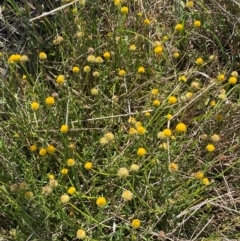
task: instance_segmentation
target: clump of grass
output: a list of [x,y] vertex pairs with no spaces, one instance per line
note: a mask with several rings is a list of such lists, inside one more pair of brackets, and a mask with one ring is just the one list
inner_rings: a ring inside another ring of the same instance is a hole
[[[112,1],[61,1],[60,5],[46,1],[40,10],[30,5],[26,9],[14,0],[4,3],[2,12],[6,26],[6,43],[1,55],[1,92],[0,187],[0,198],[2,205],[0,216],[1,235],[8,240],[157,240],[199,240],[205,238],[212,239],[222,237],[239,238],[239,166],[239,82],[237,56],[232,51],[229,55],[228,27],[224,17],[227,13],[217,4],[191,1],[171,4],[163,2],[150,3],[145,1],[131,2],[116,0]],[[225,34],[221,33],[215,19],[217,15]],[[12,36],[9,32],[12,28],[17,29]],[[18,26],[15,20],[22,21]],[[18,35],[24,29],[24,35]],[[10,35],[14,39],[9,43]],[[217,9],[216,16],[212,13]]]

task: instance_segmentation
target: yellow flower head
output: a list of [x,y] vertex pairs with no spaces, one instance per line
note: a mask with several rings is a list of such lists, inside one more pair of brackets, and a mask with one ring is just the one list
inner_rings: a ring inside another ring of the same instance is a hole
[[56,149],[55,148],[53,145],[48,145],[47,148],[47,153],[52,154],[54,153]]
[[138,69],[138,73],[141,74],[145,73],[145,68],[143,67],[139,67]]
[[74,187],[70,187],[68,190],[68,194],[72,195],[76,192],[76,188]]
[[136,229],[140,228],[141,224],[141,221],[139,219],[135,219],[131,221],[133,222],[131,223],[133,228]]
[[86,162],[84,166],[84,167],[86,170],[90,170],[94,167],[93,166],[92,162]]
[[97,88],[95,87],[91,89],[91,95],[96,96],[97,96],[99,92]]
[[177,59],[177,57],[178,59],[180,55],[179,52],[174,52],[173,54],[173,58]]
[[228,80],[229,84],[235,85],[237,82],[237,78],[235,76],[231,76]]
[[195,28],[199,28],[201,26],[201,22],[199,20],[195,20],[194,22],[194,26]]
[[219,135],[215,134],[211,136],[211,140],[214,142],[219,142],[221,138],[220,137]]
[[65,133],[66,133],[70,130],[69,129],[67,125],[62,125],[60,129],[60,132]]
[[138,172],[140,167],[138,167],[140,166],[136,164],[132,164],[130,167],[130,171],[134,172]]
[[48,151],[44,148],[41,148],[39,151],[39,155],[42,156],[46,156],[47,152]]
[[34,195],[32,191],[28,191],[26,192],[25,193],[25,198],[27,199],[31,199]]
[[104,53],[103,56],[105,59],[110,59],[111,56],[110,51],[109,53],[108,51]]
[[66,175],[68,173],[68,169],[64,168],[61,170],[61,174],[64,175]]
[[131,191],[127,190],[125,190],[124,192],[123,190],[122,197],[124,200],[125,201],[129,201],[133,199],[133,193]]
[[198,58],[197,58],[195,62],[197,66],[198,65],[199,66],[203,65],[204,62],[202,58],[200,57]]
[[129,176],[129,172],[127,168],[123,167],[121,169],[120,167],[117,173],[117,174],[120,178],[124,178],[128,176]]
[[159,104],[161,104],[159,100],[157,100],[157,99],[153,101],[153,106],[157,107],[161,105]]
[[159,93],[158,89],[154,88],[156,89],[152,89],[151,94],[153,95],[157,95]]
[[192,8],[194,4],[195,3],[191,0],[189,0],[186,4],[187,9],[188,8]]
[[86,238],[86,232],[82,229],[78,229],[77,231],[76,238],[82,240]]
[[100,141],[99,141],[102,146],[103,146],[109,143],[109,141],[104,137],[100,138]]
[[124,77],[126,75],[126,71],[122,69],[120,70],[119,71],[119,76]]
[[13,64],[19,62],[20,62],[21,59],[21,55],[17,54],[15,54],[11,55],[8,59],[8,63],[10,64]]
[[217,80],[220,82],[224,81],[225,79],[225,78],[224,74],[220,74],[217,76]]
[[144,24],[145,25],[150,25],[151,23],[151,22],[147,17],[146,20],[145,18],[143,22]]
[[131,51],[135,51],[136,49],[136,45],[132,44],[131,46],[130,44],[129,50]]
[[130,134],[128,135],[133,135],[138,133],[138,131],[134,128],[132,127],[130,128],[128,133]]
[[75,160],[72,158],[71,158],[67,160],[67,166],[69,166],[70,167],[75,165]]
[[95,62],[100,64],[103,63],[103,60],[101,56],[97,56],[99,57],[96,57]]
[[65,194],[64,194],[60,197],[61,203],[65,204],[69,202],[70,198],[69,195]]
[[209,152],[211,152],[215,151],[215,146],[213,144],[209,144],[206,146],[206,150]]
[[88,66],[84,66],[83,70],[85,73],[89,73],[91,70],[90,66],[86,65]]
[[162,46],[156,46],[154,49],[154,53],[159,56],[162,54],[163,50]]
[[44,52],[40,52],[39,55],[39,59],[42,60],[46,60],[47,58],[47,54]]
[[146,153],[146,149],[142,147],[140,147],[139,149],[138,147],[137,154],[139,156],[144,156]]
[[182,76],[179,76],[178,80],[185,83],[186,81],[187,83],[187,79],[185,75],[180,75]]
[[129,116],[128,123],[131,124],[135,124],[136,123],[136,119],[135,118],[131,116],[130,118]]
[[196,178],[201,180],[202,179],[204,178],[204,173],[200,171],[196,173],[195,176]]
[[183,24],[178,23],[175,27],[175,30],[178,31],[182,31],[184,27],[183,28]]
[[29,148],[31,152],[35,152],[37,150],[37,146],[34,144],[29,147]]
[[47,105],[51,106],[55,104],[55,99],[52,97],[47,97],[45,100],[46,105]]
[[172,131],[169,129],[167,128],[162,131],[164,132],[162,132],[165,137],[171,137],[172,135]]
[[187,131],[187,126],[183,123],[179,123],[178,125],[177,123],[176,130],[177,132],[182,133]]
[[28,56],[26,55],[22,55],[20,61],[21,62],[27,62],[28,60]]
[[169,121],[170,120],[174,117],[170,114],[167,114],[166,117]]
[[74,73],[78,73],[80,71],[79,67],[75,66],[72,68],[72,72]]
[[121,9],[121,13],[126,14],[127,14],[129,10],[128,11],[128,7],[122,7]]
[[34,112],[35,111],[39,109],[39,103],[37,102],[32,102],[31,104],[31,108]]
[[204,178],[203,177],[202,182],[204,185],[209,185],[210,183],[208,178]]
[[177,103],[178,100],[177,99],[175,96],[171,96],[168,98],[168,102],[169,104],[173,104]]
[[96,201],[96,203],[98,207],[101,207],[105,206],[107,201],[106,200],[104,197],[98,197]]
[[114,139],[114,134],[110,132],[104,134],[104,138],[109,142],[113,141]]
[[55,176],[52,174],[48,174],[48,178],[51,180],[55,179]]
[[146,128],[142,126],[138,126],[140,127],[137,127],[137,133],[140,135],[142,135],[146,133]]
[[170,172],[174,172],[178,171],[178,165],[175,163],[170,163],[168,167],[168,168]]
[[65,82],[65,78],[64,75],[58,75],[56,81],[58,84],[63,84]]

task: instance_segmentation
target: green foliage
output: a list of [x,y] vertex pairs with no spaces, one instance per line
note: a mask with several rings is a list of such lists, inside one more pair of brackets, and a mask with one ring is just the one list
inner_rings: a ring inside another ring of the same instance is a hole
[[239,238],[239,173],[240,169],[239,148],[239,68],[237,7],[235,1],[220,2],[210,1],[191,2],[177,1],[101,1],[42,1],[22,2],[8,0],[3,3],[2,12],[5,25],[3,29],[3,47],[0,57],[0,92],[1,96],[0,111],[0,200],[2,207],[0,214],[0,235],[7,240],[67,240],[82,239],[95,241],[106,240],[218,240],[222,237]]

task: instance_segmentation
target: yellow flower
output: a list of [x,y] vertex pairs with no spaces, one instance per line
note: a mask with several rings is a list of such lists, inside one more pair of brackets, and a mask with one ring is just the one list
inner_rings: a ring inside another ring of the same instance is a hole
[[190,0],[190,2],[189,0],[186,4],[186,7],[191,8],[193,7],[194,3],[194,2]]
[[75,160],[71,158],[67,160],[67,166],[69,166],[70,167],[75,165]]
[[125,201],[129,201],[133,199],[133,193],[131,191],[127,190],[123,191],[123,192],[121,196],[124,200]]
[[163,50],[162,46],[156,46],[154,49],[154,53],[159,56],[162,54]]
[[46,60],[47,58],[47,54],[43,52],[40,52],[39,55],[39,59],[42,60]]
[[99,142],[100,142],[101,145],[105,145],[109,143],[107,139],[104,137],[102,137]]
[[140,166],[136,164],[132,164],[130,167],[130,171],[134,172],[138,172],[140,167],[138,167]]
[[129,10],[128,11],[128,7],[122,7],[121,9],[121,13],[126,14],[127,14]]
[[85,73],[89,73],[91,70],[90,66],[86,65],[88,66],[84,66],[83,70]]
[[202,182],[204,185],[209,185],[210,183],[208,178],[204,178],[203,177]]
[[32,102],[31,104],[31,108],[34,112],[35,111],[39,109],[39,103],[37,102]]
[[220,137],[219,135],[215,134],[211,136],[211,140],[214,142],[219,142],[221,138]]
[[129,172],[127,168],[123,167],[121,169],[120,167],[117,173],[117,174],[120,178],[124,178],[128,176],[129,176]]
[[138,69],[138,73],[141,74],[145,73],[145,68],[143,67],[139,67]]
[[60,198],[61,202],[64,204],[68,203],[70,199],[69,195],[65,194],[63,194]]
[[185,83],[187,80],[186,76],[184,75],[180,75],[182,76],[179,76],[178,80]]
[[168,167],[168,168],[170,172],[174,172],[178,171],[178,165],[174,163],[170,163]]
[[182,133],[187,131],[187,128],[185,124],[183,123],[179,123],[178,125],[177,123],[176,130],[176,131]]
[[231,76],[238,78],[238,72],[237,71],[233,71],[232,73],[231,71]]
[[235,76],[231,76],[228,80],[229,84],[235,85],[237,82],[237,78]]
[[46,156],[47,152],[48,151],[44,148],[41,148],[39,151],[39,155],[42,156]]
[[175,104],[177,102],[177,98],[174,96],[170,96],[168,99],[168,103],[171,104]]
[[141,147],[139,149],[138,147],[137,154],[139,156],[144,156],[146,153],[146,149]]
[[145,112],[144,116],[146,117],[150,117],[151,115],[151,113],[149,112]]
[[92,63],[96,62],[96,57],[94,55],[90,55],[87,57],[87,61]]
[[119,6],[121,4],[121,0],[115,0],[114,3],[115,6]]
[[152,89],[151,94],[153,95],[157,95],[159,93],[158,89]]
[[191,99],[193,95],[193,93],[191,92],[187,92],[185,95],[187,99]]
[[86,238],[86,232],[82,229],[78,229],[77,231],[76,238],[81,240]]
[[130,45],[129,50],[131,51],[135,51],[136,49],[136,45],[132,44],[134,45]]
[[122,77],[126,75],[126,71],[122,69],[123,70],[119,70],[119,76],[121,76]]
[[138,133],[136,129],[131,127],[132,128],[130,128],[128,133],[131,135],[137,134]]
[[68,194],[72,195],[76,192],[76,188],[74,187],[70,187],[68,190]]
[[146,20],[145,18],[143,23],[145,24],[143,25],[150,25],[151,23],[151,21],[150,20],[146,18]]
[[27,199],[31,199],[34,195],[33,192],[29,191],[28,190],[25,194],[25,198]]
[[13,64],[19,62],[20,62],[21,59],[21,55],[17,54],[15,54],[11,55],[8,59],[8,63],[10,64]]
[[225,78],[224,74],[220,74],[217,76],[217,80],[221,82],[225,80]]
[[201,26],[201,22],[199,20],[195,20],[194,23],[194,27],[199,28]]
[[28,60],[28,56],[26,55],[22,55],[20,61],[21,62],[27,62]]
[[103,55],[104,58],[106,59],[110,59],[111,55],[110,52],[105,52]]
[[80,71],[79,67],[75,66],[72,68],[73,73],[78,73]]
[[132,226],[135,230],[136,229],[140,228],[141,224],[141,221],[139,219],[135,219],[133,220],[132,221]]
[[200,66],[203,65],[204,62],[202,58],[200,57],[198,58],[197,58],[196,62],[195,60],[196,65]]
[[58,181],[54,179],[51,179],[49,182],[49,186],[53,188],[54,188],[58,186]]
[[142,126],[138,126],[140,127],[137,127],[137,133],[140,135],[142,135],[146,133],[146,128]]
[[66,133],[70,130],[69,129],[67,125],[62,125],[60,129],[60,132],[65,133]]
[[68,147],[70,148],[68,149],[74,150],[75,149],[75,145],[72,143],[71,144],[70,143]]
[[51,180],[52,180],[56,177],[52,174],[48,174],[48,178]]
[[182,31],[184,27],[183,28],[183,24],[178,23],[175,27],[175,30],[178,31]]
[[206,146],[206,150],[209,152],[211,152],[215,151],[215,148],[213,144],[209,144]]
[[216,104],[216,100],[215,102],[214,100],[210,102],[210,106],[214,107]]
[[68,169],[64,168],[61,170],[61,174],[64,175],[66,175],[68,173]]
[[50,106],[54,105],[55,103],[55,99],[52,97],[48,97],[45,99],[45,103]]
[[156,100],[153,101],[153,106],[158,107],[160,105],[160,101],[156,99]]
[[173,58],[177,59],[177,57],[178,59],[180,55],[179,52],[174,52],[173,54]]
[[114,140],[114,134],[110,132],[104,134],[104,138],[109,142]]
[[84,166],[84,167],[86,170],[90,170],[94,167],[93,166],[92,162],[86,162]]
[[[58,35],[58,36],[55,37],[53,41],[53,44],[56,45],[61,44],[59,43],[63,42],[64,38],[63,40],[63,37]],[[72,13],[73,12],[74,13],[75,12],[76,14],[77,9],[73,9]]]
[[97,206],[102,207],[106,205],[106,199],[103,197],[98,197],[96,201]]
[[162,131],[164,132],[162,132],[165,137],[171,137],[172,135],[172,131],[169,129],[167,128]]
[[136,119],[135,118],[131,116],[130,118],[129,116],[128,123],[131,124],[135,124],[136,123]]
[[91,95],[95,96],[98,95],[98,91],[99,92],[97,88],[95,87],[91,89]]
[[98,78],[100,74],[99,73],[98,71],[94,71],[93,73],[93,77]]
[[65,82],[65,78],[64,75],[58,75],[56,81],[58,84],[63,84]]
[[103,60],[101,56],[97,56],[99,57],[96,57],[95,62],[101,64],[99,63],[103,63]]
[[172,119],[174,117],[170,114],[167,114],[166,117],[168,120]]
[[159,147],[160,149],[167,150],[167,143],[165,142],[159,145]]
[[56,150],[54,146],[52,145],[48,145],[47,147],[47,151],[49,154],[53,154],[55,151]]
[[165,139],[166,137],[163,133],[162,131],[161,131],[157,133],[157,138],[160,139]]
[[204,173],[200,171],[196,173],[195,176],[197,179],[203,179],[204,177]]
[[31,145],[29,149],[30,149],[31,152],[35,152],[37,150],[37,146],[34,144],[32,145]]

